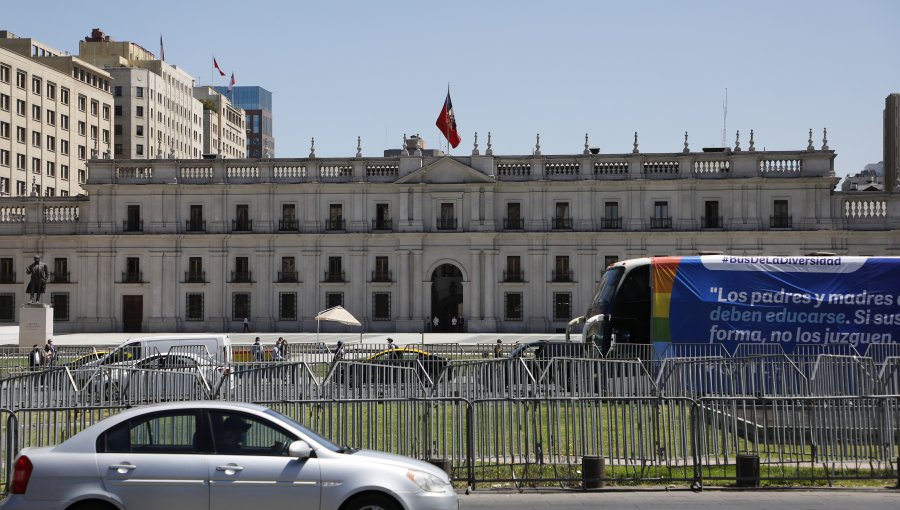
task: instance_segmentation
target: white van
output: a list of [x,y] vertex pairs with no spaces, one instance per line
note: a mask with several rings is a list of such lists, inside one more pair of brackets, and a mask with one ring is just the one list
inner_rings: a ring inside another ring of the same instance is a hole
[[222,363],[232,363],[231,341],[229,336],[217,334],[185,334],[183,335],[140,338],[127,341],[117,347],[107,356],[102,364],[141,359],[154,354],[164,354],[170,352],[192,353]]

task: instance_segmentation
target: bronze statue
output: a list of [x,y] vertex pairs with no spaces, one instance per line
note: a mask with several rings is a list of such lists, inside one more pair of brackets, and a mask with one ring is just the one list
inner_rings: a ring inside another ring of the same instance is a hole
[[39,256],[35,256],[33,263],[26,268],[26,273],[31,276],[27,285],[26,290],[30,297],[29,304],[40,303],[41,296],[45,291],[47,282],[49,275],[46,264],[42,263]]

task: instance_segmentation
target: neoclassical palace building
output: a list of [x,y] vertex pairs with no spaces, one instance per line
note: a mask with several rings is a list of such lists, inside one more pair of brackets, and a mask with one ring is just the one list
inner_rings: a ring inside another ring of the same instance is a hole
[[759,152],[753,145],[695,152],[687,147],[676,153],[643,153],[635,140],[633,153],[603,154],[589,148],[571,155],[542,155],[539,146],[527,156],[495,156],[491,149],[462,157],[425,149],[421,138],[410,137],[401,150],[386,151],[385,157],[317,158],[314,151],[306,159],[90,160],[85,197],[9,197],[0,199],[0,323],[17,323],[25,296],[26,266],[39,254],[52,272],[44,300],[53,302],[56,332],[159,331],[236,331],[248,317],[254,331],[316,331],[315,313],[339,303],[361,320],[364,331],[418,331],[448,328],[456,315],[468,332],[555,332],[584,312],[605,267],[615,260],[651,255],[696,254],[703,251],[779,255],[830,252],[840,255],[900,255],[900,199],[890,191],[837,192],[833,150],[813,147],[812,135],[805,150]]

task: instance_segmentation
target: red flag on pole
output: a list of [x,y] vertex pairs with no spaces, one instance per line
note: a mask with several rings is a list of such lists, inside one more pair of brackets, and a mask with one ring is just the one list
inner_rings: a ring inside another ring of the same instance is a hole
[[233,74],[232,72],[229,86],[227,90],[230,93],[232,90],[236,82],[235,79],[234,72]]
[[162,35],[160,35],[160,45],[161,61],[165,62],[165,54],[164,50],[163,39]]
[[215,58],[216,57],[213,58],[214,68],[219,72],[221,77],[224,77],[226,74],[222,71],[217,62]]
[[453,148],[457,147],[461,141],[457,128],[451,100],[449,90],[448,91],[444,105],[437,119],[436,124],[439,129]]

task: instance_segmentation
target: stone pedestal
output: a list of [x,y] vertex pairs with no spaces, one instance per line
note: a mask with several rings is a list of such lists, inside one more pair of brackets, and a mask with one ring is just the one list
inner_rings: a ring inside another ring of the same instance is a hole
[[19,347],[30,349],[35,344],[42,347],[53,335],[53,308],[46,304],[27,304],[22,306],[19,312]]

